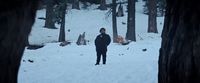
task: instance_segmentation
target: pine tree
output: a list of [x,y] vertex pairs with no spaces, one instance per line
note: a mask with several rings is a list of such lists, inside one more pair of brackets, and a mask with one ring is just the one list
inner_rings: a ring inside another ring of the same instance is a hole
[[[161,17],[159,16],[164,16],[165,12],[166,2],[166,0],[156,0],[157,16]],[[152,1],[150,0],[143,0],[145,3],[144,7],[143,5],[144,9],[143,7],[143,13],[148,15],[149,14],[149,10],[148,5],[149,1]]]
[[126,40],[136,41],[135,28],[135,0],[128,0],[128,15],[127,24],[128,22],[127,27]]
[[148,15],[148,33],[158,33],[157,26],[157,22],[156,17],[157,13],[156,4],[157,3],[156,0],[149,0],[148,3],[149,14]]
[[117,20],[116,16],[117,16],[116,12],[116,8],[117,4],[116,5],[116,0],[112,0],[112,19],[113,23],[112,21],[113,25],[112,23],[113,27],[113,42],[116,43],[117,43],[118,32],[117,31]]
[[61,14],[60,12],[61,16],[61,19],[60,17],[61,23],[60,30],[59,37],[58,41],[61,42],[67,41],[65,39],[65,19],[66,9],[67,5],[66,4],[66,0],[63,0],[60,4],[60,10]]
[[45,26],[44,27],[52,29],[53,29],[57,28],[55,26],[55,19],[54,6],[55,4],[54,0],[48,0],[47,2],[46,13]]

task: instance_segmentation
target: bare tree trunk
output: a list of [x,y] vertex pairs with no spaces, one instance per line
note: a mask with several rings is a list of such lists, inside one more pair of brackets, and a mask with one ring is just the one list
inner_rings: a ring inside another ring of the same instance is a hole
[[128,15],[127,22],[128,20],[127,29],[126,38],[127,40],[136,41],[135,28],[135,0],[128,0]]
[[54,3],[54,1],[52,0],[48,0],[47,3],[46,11],[46,15],[45,26],[44,27],[52,29],[53,29],[57,28],[55,26],[54,16],[55,17],[53,9]]
[[73,0],[72,9],[76,9],[80,10],[79,4],[79,0]]
[[117,22],[116,13],[116,9],[117,3],[116,5],[116,0],[112,0],[112,19],[113,23],[112,21],[113,25],[113,42],[116,43],[117,43],[118,32],[117,31]]
[[26,41],[31,30],[31,28],[34,22],[37,8],[38,0],[20,0],[20,2],[19,4],[19,0],[12,0],[12,3],[15,3],[15,5],[10,6],[10,2],[9,4],[6,0],[1,0],[0,3],[1,8],[3,8],[0,13],[0,27],[1,25],[0,32],[0,83],[17,83],[18,73],[19,68],[22,56],[26,45]]
[[120,4],[118,8],[117,17],[123,17],[124,15],[123,7],[121,3]]
[[149,11],[148,20],[148,32],[151,33],[158,33],[157,26],[157,19],[156,21],[157,13],[156,1],[157,2],[156,0],[148,0],[148,3],[147,3]]
[[196,0],[167,0],[167,7],[166,11],[164,28],[162,34],[162,43],[160,51],[159,60],[159,68],[158,79],[158,83],[200,83],[200,42],[200,25],[199,27],[200,21],[200,5],[199,7],[200,2]]
[[67,5],[66,7],[66,2],[62,2],[64,3],[60,3],[62,4],[61,9],[62,13],[60,14],[62,14],[61,17],[62,15],[61,20],[60,32],[59,37],[59,42],[64,42],[65,40],[65,19],[66,9]]
[[106,0],[101,0],[99,8],[101,10],[107,10],[106,4]]

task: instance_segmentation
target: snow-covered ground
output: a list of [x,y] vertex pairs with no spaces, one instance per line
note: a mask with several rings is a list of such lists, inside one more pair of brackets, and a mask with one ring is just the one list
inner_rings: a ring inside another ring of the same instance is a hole
[[[102,11],[95,9],[96,5],[94,5],[88,10],[69,10],[66,16],[66,39],[73,43],[64,47],[59,46],[59,43],[50,43],[58,40],[59,29],[49,29],[43,28],[44,24],[44,20],[37,19],[33,27],[29,40],[30,44],[46,44],[43,48],[35,50],[30,50],[26,49],[22,60],[20,69],[19,74],[19,83],[157,83],[157,67],[159,51],[160,46],[161,42],[161,34],[163,23],[163,17],[158,17],[157,20],[159,34],[147,33],[148,17],[147,15],[142,14],[142,8],[143,2],[136,2],[136,28],[137,42],[133,42],[128,45],[124,46],[117,44],[111,43],[108,48],[107,57],[107,64],[103,65],[95,66],[96,58],[96,54],[95,50],[94,41],[95,37],[99,34],[99,29],[104,26],[107,30],[107,32],[112,38],[112,22],[111,17],[106,18],[105,14],[109,11]],[[127,16],[126,14],[125,17],[118,18],[118,34],[124,37],[126,33],[126,25],[123,25],[122,22],[126,22]],[[86,39],[90,41],[87,46],[77,46],[75,43],[78,37],[78,35],[84,33],[82,32],[86,32]],[[45,10],[39,10],[37,13],[37,17],[45,17]],[[148,49],[144,52],[143,49]],[[29,63],[29,60],[34,61]],[[67,31],[70,30],[70,32]]]

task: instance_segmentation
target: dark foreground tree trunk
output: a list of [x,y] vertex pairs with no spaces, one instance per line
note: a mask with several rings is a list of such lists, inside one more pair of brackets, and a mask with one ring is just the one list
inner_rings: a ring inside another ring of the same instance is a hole
[[157,19],[156,21],[157,13],[157,7],[156,6],[157,0],[149,0],[147,4],[148,4],[149,13],[148,18],[148,32],[151,33],[158,33],[157,26]]
[[128,16],[127,21],[128,25],[127,23],[127,29],[126,38],[127,40],[136,41],[135,28],[135,0],[128,0]]
[[18,73],[19,68],[21,59],[23,54],[24,49],[26,45],[26,41],[31,30],[31,28],[34,22],[36,10],[37,10],[37,4],[38,0],[12,0],[13,1],[11,2],[16,4],[12,5],[11,5],[9,1],[11,1],[11,0],[1,0],[0,3],[0,28],[1,26],[0,31],[0,83],[17,83]]
[[117,31],[117,20],[116,16],[117,16],[116,12],[116,8],[117,4],[116,5],[116,0],[112,0],[112,19],[113,23],[112,21],[113,29],[113,42],[116,43],[117,43],[118,32]]
[[162,34],[162,43],[160,51],[159,60],[159,68],[158,79],[158,83],[200,83],[200,5],[199,7],[200,2],[197,0],[167,0],[167,6],[165,20],[164,28]]

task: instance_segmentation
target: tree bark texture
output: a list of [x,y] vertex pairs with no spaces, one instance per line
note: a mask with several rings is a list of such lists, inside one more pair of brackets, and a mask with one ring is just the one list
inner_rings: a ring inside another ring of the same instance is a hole
[[116,0],[112,0],[112,19],[113,23],[112,21],[113,25],[112,23],[113,27],[113,42],[116,43],[117,43],[118,32],[117,31],[117,20],[116,16],[117,16],[116,12],[116,8],[117,4],[116,5]]
[[128,0],[128,15],[127,22],[128,20],[127,24],[128,22],[127,27],[126,40],[136,41],[136,37],[135,33],[136,35],[135,30],[135,0]]
[[55,26],[55,22],[54,17],[55,19],[55,14],[53,8],[54,10],[54,0],[48,0],[47,3],[46,11],[46,15],[45,26],[44,27],[52,29],[53,29],[57,28]]
[[60,4],[62,4],[61,11],[62,9],[62,11],[61,15],[62,13],[61,17],[62,15],[61,19],[61,23],[59,37],[59,42],[61,42],[65,41],[65,21],[66,7],[67,7],[65,2]]
[[156,6],[157,0],[148,0],[148,3],[147,3],[149,11],[148,20],[148,32],[151,33],[158,33],[157,26],[157,19],[156,21],[157,13],[157,7]]
[[162,42],[160,50],[159,61],[158,83],[200,83],[200,5],[199,7],[200,2],[196,0],[167,0],[167,5],[163,31],[162,34]]
[[12,3],[16,3],[14,5],[10,5],[10,3],[5,0],[1,0],[0,3],[0,8],[4,8],[0,10],[0,53],[0,83],[17,83],[18,73],[21,60],[25,47],[27,42],[28,36],[31,30],[31,28],[35,20],[35,17],[37,8],[38,0],[12,0]]

